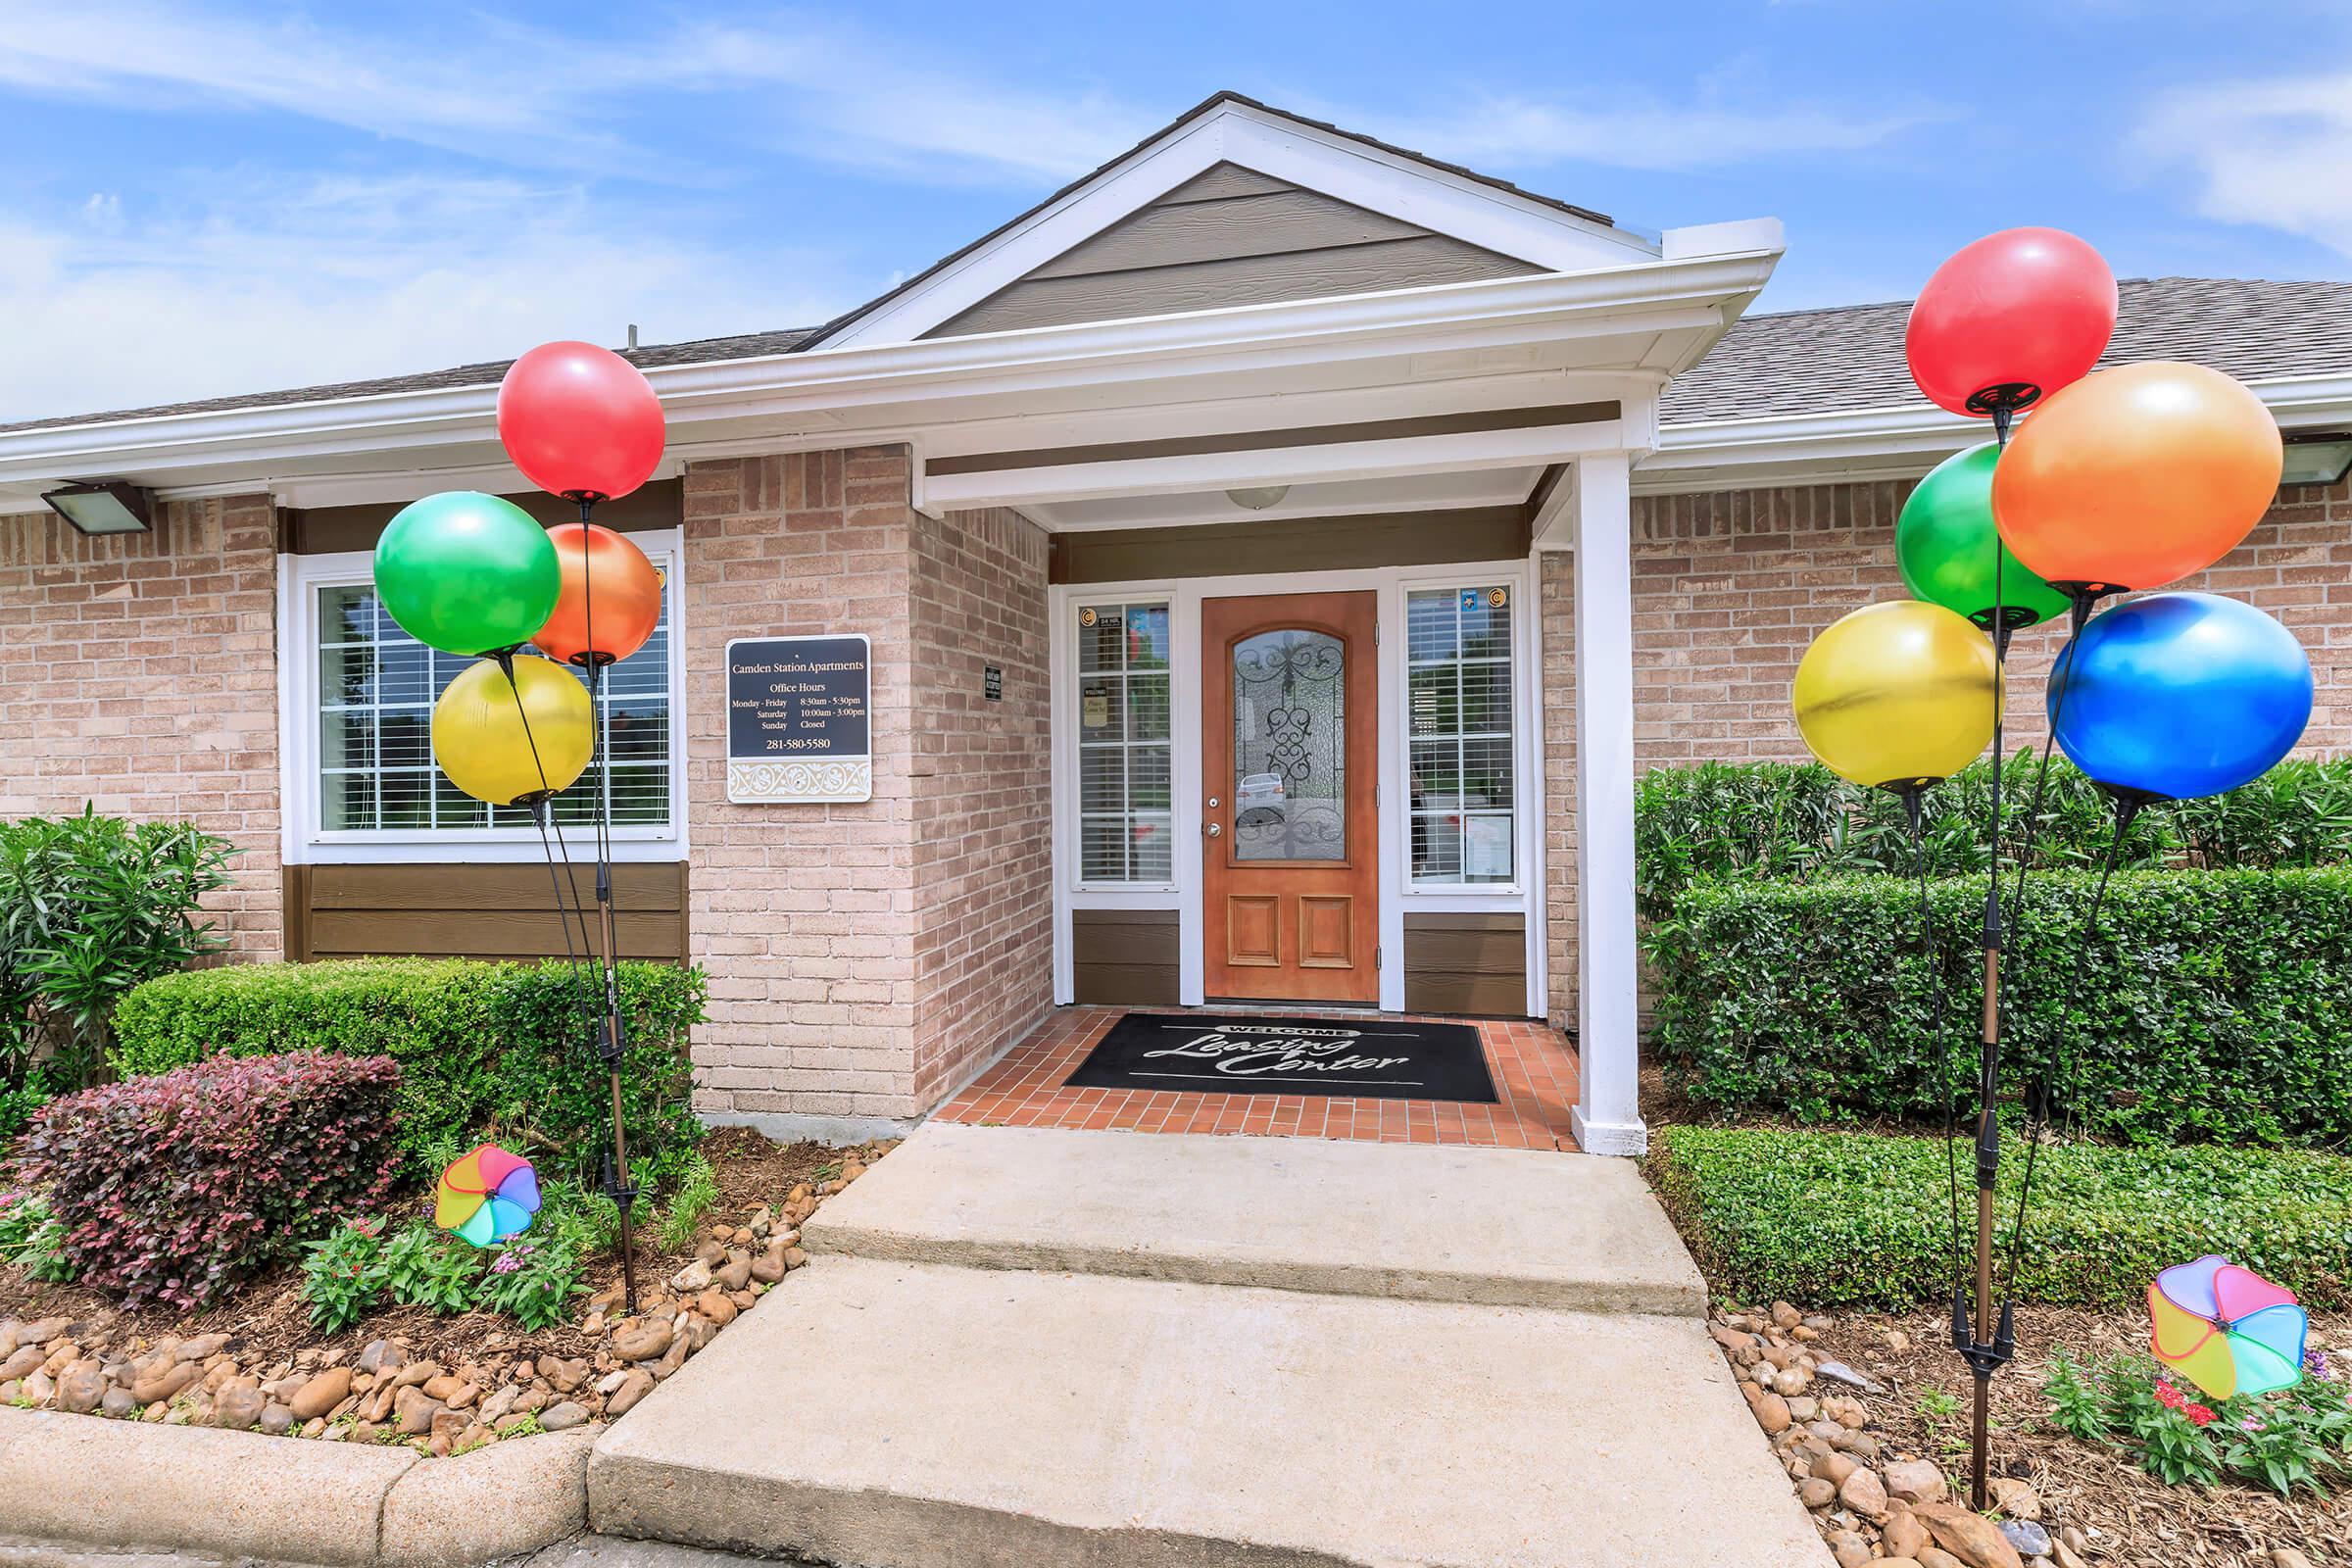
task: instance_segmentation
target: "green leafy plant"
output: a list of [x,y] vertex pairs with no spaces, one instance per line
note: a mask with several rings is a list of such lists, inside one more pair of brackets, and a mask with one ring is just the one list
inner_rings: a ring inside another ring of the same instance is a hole
[[586,1292],[578,1256],[565,1242],[525,1236],[501,1249],[478,1279],[476,1304],[513,1317],[526,1330],[538,1331],[568,1319],[573,1298]]
[[392,1298],[401,1304],[422,1306],[447,1314],[459,1314],[469,1308],[483,1264],[481,1251],[427,1219],[416,1219],[397,1233],[384,1248],[382,1265],[385,1285]]
[[2107,1398],[2095,1372],[2081,1366],[2062,1346],[2053,1348],[2043,1391],[2051,1405],[2051,1421],[2060,1429],[2086,1443],[2103,1439],[2108,1429]]
[[2223,1413],[2222,1460],[2231,1472],[2288,1497],[2299,1488],[2326,1495],[2323,1473],[2338,1464],[2320,1426],[2303,1418],[2300,1410],[2294,1405],[2267,1405],[2236,1399]]
[[[2036,874],[2022,918],[2010,924],[2004,1058],[2020,1082],[2055,1064],[2060,1115],[2094,1135],[2128,1141],[2338,1145],[2352,1139],[2352,868],[2304,870],[2133,872],[2115,877],[2090,943],[2080,937],[2096,877],[2076,871]],[[1920,888],[1899,878],[1869,877],[1801,884],[1714,882],[1689,886],[1646,939],[1656,988],[1657,1053],[1671,1080],[1703,1105],[1823,1119],[1942,1120],[1939,1056],[1965,1057],[1982,983],[1975,940],[1986,891],[1982,879],[1937,882],[1928,892],[1938,943],[1933,962],[1921,957]],[[1952,1074],[1964,1115],[1972,1111],[1964,1069]]]
[[22,1090],[44,1057],[52,1078],[70,1085],[87,1085],[112,1044],[112,1017],[119,1003],[133,987],[154,976],[177,969],[223,945],[211,923],[197,919],[203,896],[225,885],[233,846],[185,822],[129,822],[85,808],[79,815],[0,822],[0,1090]]
[[661,1245],[667,1251],[681,1251],[693,1243],[696,1227],[719,1197],[713,1172],[708,1160],[698,1153],[688,1161],[676,1180],[671,1198],[662,1216],[660,1231]]
[[303,1291],[312,1322],[327,1333],[339,1332],[359,1322],[383,1292],[387,1283],[386,1253],[380,1219],[365,1218],[345,1221],[320,1239],[304,1245]]
[[[563,1176],[592,1183],[611,1137],[610,1084],[606,1070],[587,1049],[575,977],[564,961],[523,964],[414,958],[371,958],[297,964],[242,964],[159,977],[133,990],[116,1011],[114,1065],[124,1077],[156,1073],[215,1054],[244,1056],[297,1050],[390,1055],[402,1065],[401,1137],[415,1174],[427,1178],[486,1137],[532,1156],[544,1181]],[[700,969],[631,960],[618,966],[628,1044],[621,1073],[629,1147],[647,1157],[657,1184],[666,1184],[693,1154],[704,1131],[692,1110],[688,1031],[703,1018],[707,985]]]
[[1929,1388],[1921,1392],[1915,1398],[1915,1407],[1921,1414],[1937,1419],[1945,1419],[1957,1414],[1961,1407],[1959,1398],[1949,1392],[1940,1389]]
[[[1941,1139],[1777,1128],[1666,1126],[1654,1130],[1648,1167],[1653,1183],[1711,1278],[1745,1298],[1907,1308],[1949,1300],[1947,1152]],[[2207,1252],[2225,1252],[2270,1278],[2290,1282],[2307,1306],[2324,1311],[2352,1306],[2352,1157],[2304,1152],[2073,1144],[2039,1151],[2028,1245],[2016,1279],[2020,1299],[2065,1305],[2130,1307],[2143,1301],[2147,1281],[2167,1265]],[[1996,1241],[2005,1256],[2023,1161],[2012,1156],[2001,1163]],[[1959,1176],[1970,1181],[1968,1154],[1962,1148]]]
[[69,1283],[77,1276],[76,1268],[64,1250],[64,1228],[40,1194],[24,1191],[0,1192],[0,1261],[20,1265],[30,1279],[44,1283]]
[[2138,1461],[2144,1470],[2169,1484],[2208,1487],[2221,1481],[2223,1454],[2208,1430],[2216,1419],[2216,1412],[2160,1377],[2127,1376],[2111,1380],[2111,1423],[2136,1447]]

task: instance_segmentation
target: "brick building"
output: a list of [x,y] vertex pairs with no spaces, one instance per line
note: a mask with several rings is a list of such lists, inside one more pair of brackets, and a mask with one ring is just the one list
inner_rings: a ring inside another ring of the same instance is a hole
[[[1639,1150],[1631,801],[1636,770],[1661,761],[1801,756],[1787,692],[1805,642],[1839,612],[1898,593],[1890,535],[1907,484],[1984,430],[1920,401],[1901,367],[1901,305],[1744,318],[1782,250],[1770,220],[1636,234],[1595,214],[1226,94],[885,296],[820,327],[633,350],[668,410],[671,445],[658,479],[598,517],[634,535],[666,574],[662,628],[616,675],[610,744],[623,953],[696,960],[710,974],[712,1016],[694,1044],[703,1108],[712,1117],[838,1127],[924,1114],[1062,1006],[1249,1001],[1550,1020],[1577,1033],[1576,1139],[1597,1152]],[[536,834],[438,781],[421,736],[433,697],[460,664],[410,643],[373,604],[368,551],[400,506],[441,489],[509,493],[553,521],[495,444],[497,366],[0,427],[0,814],[80,808],[190,817],[237,844],[236,882],[218,904],[241,958],[297,960],[380,952],[513,956],[561,951]],[[2295,485],[2209,583],[2273,611],[2303,636],[2320,681],[2310,751],[2346,745],[2352,638],[2352,286],[2168,279],[2128,283],[2113,359],[2195,358],[2254,384],[2288,432]],[[729,736],[733,644],[862,636],[868,750],[829,784],[764,796]],[[40,504],[65,481],[122,481],[145,498],[145,530],[84,538]],[[2021,635],[2018,668],[2036,675],[2056,648],[2049,631]]]

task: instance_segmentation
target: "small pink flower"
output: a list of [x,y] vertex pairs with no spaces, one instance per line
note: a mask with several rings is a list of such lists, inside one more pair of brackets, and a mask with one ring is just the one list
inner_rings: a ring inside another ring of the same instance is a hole
[[2266,1430],[2264,1423],[2256,1417],[2248,1417],[2240,1422],[2241,1431],[2251,1434]]

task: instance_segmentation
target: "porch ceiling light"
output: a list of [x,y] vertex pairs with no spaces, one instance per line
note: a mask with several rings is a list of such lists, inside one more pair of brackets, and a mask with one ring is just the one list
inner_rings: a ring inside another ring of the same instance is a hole
[[2352,466],[2352,436],[2311,441],[2291,441],[2285,447],[2281,484],[2326,485],[2337,483]]
[[85,536],[115,535],[148,532],[152,525],[149,492],[119,480],[70,484],[41,494],[42,501]]
[[1225,491],[1226,498],[1237,506],[1251,511],[1262,511],[1277,505],[1289,494],[1291,486],[1285,484],[1253,487],[1231,488]]

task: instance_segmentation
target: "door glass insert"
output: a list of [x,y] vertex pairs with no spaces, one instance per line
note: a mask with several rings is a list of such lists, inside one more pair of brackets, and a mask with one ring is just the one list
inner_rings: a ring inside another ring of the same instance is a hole
[[1234,856],[1240,861],[1335,861],[1347,858],[1347,813],[1345,679],[1346,646],[1342,639],[1307,628],[1286,628],[1257,633],[1234,644],[1232,659],[1234,744]]

